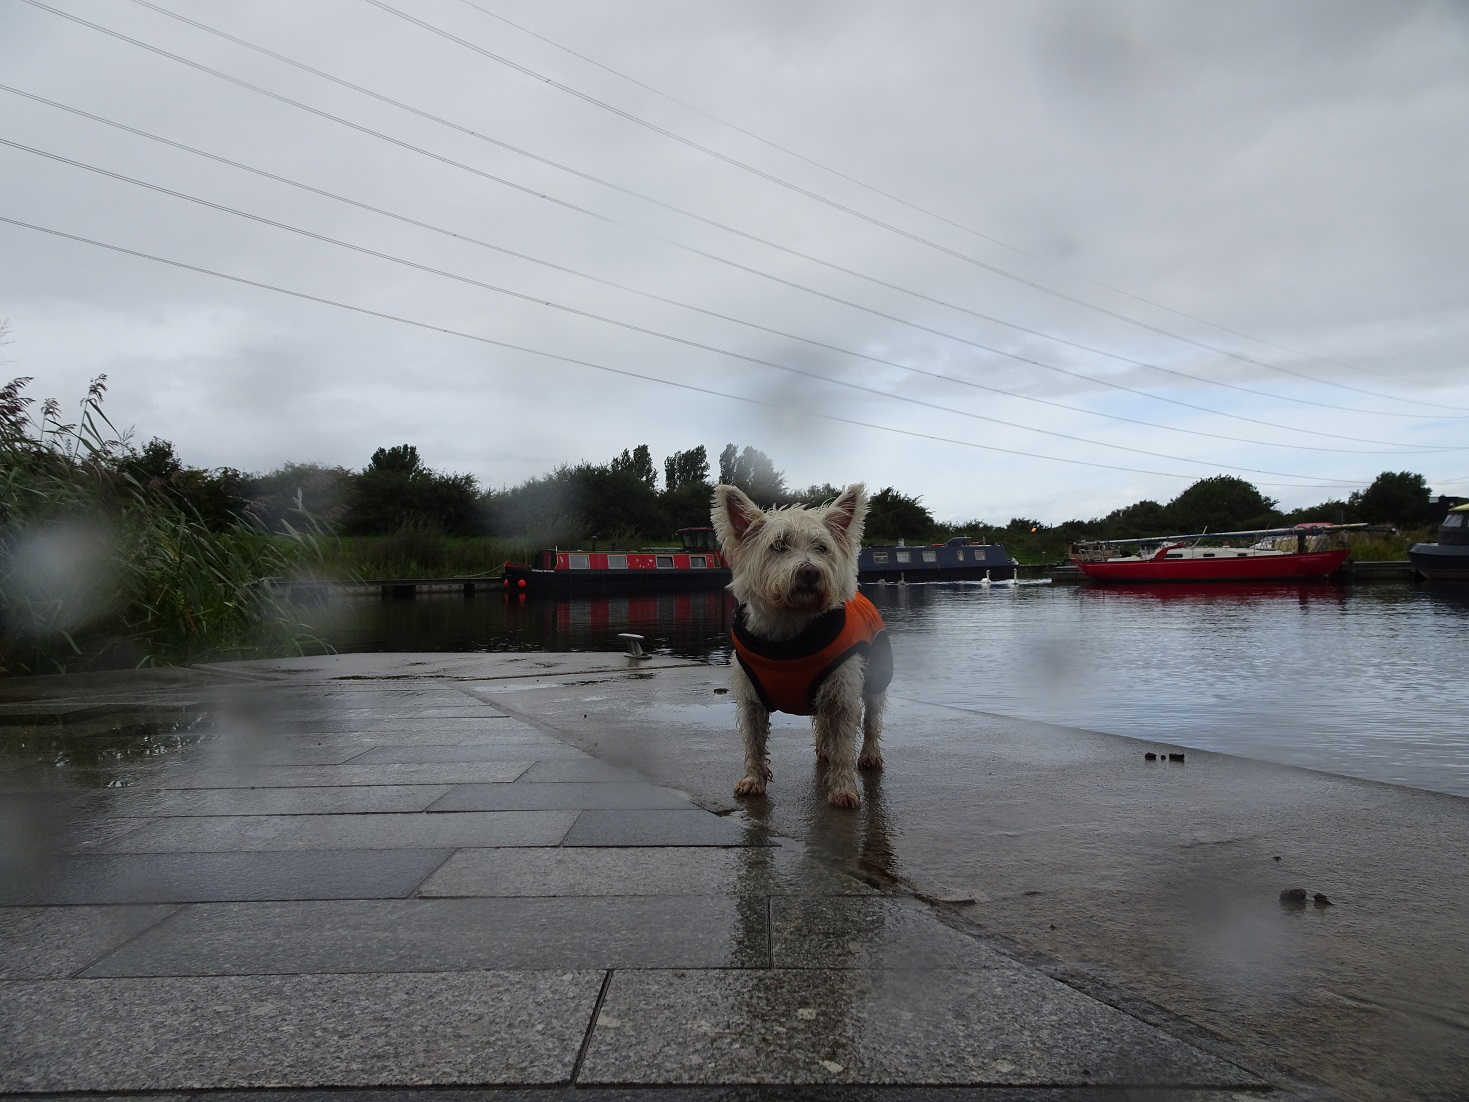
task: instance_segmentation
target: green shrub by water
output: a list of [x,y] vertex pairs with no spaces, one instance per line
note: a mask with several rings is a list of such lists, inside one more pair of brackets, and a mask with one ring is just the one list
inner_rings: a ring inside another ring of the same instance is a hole
[[23,378],[0,388],[0,673],[21,674],[151,664],[172,664],[321,649],[318,641],[272,593],[265,580],[308,572],[320,558],[320,543],[307,526],[279,538],[242,520],[221,531],[210,530],[194,508],[163,484],[144,483],[125,472],[128,445],[102,412],[105,376],[91,385],[76,423],[64,423],[55,400],[43,403],[39,420],[33,420]]
[[392,535],[341,537],[324,542],[320,564],[321,576],[343,580],[408,579],[442,577],[473,577],[497,573],[505,561],[528,562],[540,545],[519,540],[507,540],[490,537],[452,537],[431,529],[408,527]]

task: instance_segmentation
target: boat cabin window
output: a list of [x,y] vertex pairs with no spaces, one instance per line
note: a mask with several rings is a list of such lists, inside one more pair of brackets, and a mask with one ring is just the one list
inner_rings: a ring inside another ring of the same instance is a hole
[[1201,557],[1208,558],[1216,557],[1216,553],[1211,551],[1203,552]]
[[658,555],[656,558],[656,566],[660,569],[672,569],[674,565],[673,555]]
[[888,553],[884,551],[885,552],[873,552],[872,558],[874,563],[887,563],[889,558]]
[[700,555],[690,557],[690,567],[696,569],[703,569],[706,565],[706,556]]
[[965,554],[963,550],[958,550],[955,552],[957,561],[965,561]]
[[607,558],[608,569],[627,569],[628,563],[626,554],[609,554]]
[[589,556],[586,554],[572,554],[568,556],[569,564],[569,568],[575,570],[584,570],[589,568]]
[[924,550],[922,553],[922,558],[924,562],[933,563],[937,561],[937,553],[933,550]]
[[1165,557],[1168,559],[1179,559],[1184,557],[1183,552],[1168,552]]
[[895,553],[897,562],[902,563],[906,563],[911,562],[911,552],[904,550],[900,550]]
[[1447,515],[1441,527],[1450,528],[1464,526],[1469,519],[1469,514],[1453,513]]

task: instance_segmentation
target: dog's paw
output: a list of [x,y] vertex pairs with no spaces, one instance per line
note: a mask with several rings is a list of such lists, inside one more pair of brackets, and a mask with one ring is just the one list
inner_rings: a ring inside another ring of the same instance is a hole
[[835,790],[828,793],[827,800],[832,807],[854,809],[860,806],[860,798],[855,790]]
[[752,776],[745,776],[734,786],[734,793],[736,797],[753,796],[763,796],[765,792],[765,781],[768,777],[768,769],[766,778],[759,778]]
[[858,768],[864,770],[878,770],[883,768],[884,763],[884,759],[880,751],[875,751],[868,753],[863,753],[858,760]]

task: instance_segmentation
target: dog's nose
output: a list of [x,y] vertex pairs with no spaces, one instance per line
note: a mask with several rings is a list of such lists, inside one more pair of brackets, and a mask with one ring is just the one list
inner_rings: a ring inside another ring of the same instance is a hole
[[814,588],[820,580],[820,572],[814,567],[807,566],[800,568],[797,572],[797,580],[801,586]]

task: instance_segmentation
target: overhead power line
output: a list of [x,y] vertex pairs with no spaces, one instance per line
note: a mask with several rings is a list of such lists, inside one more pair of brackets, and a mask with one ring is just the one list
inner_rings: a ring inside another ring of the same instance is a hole
[[[263,225],[414,270],[543,307],[662,340],[876,397],[969,419],[1102,448],[1250,474],[1309,480],[1314,476],[1197,459],[1104,441],[1056,430],[1042,428],[879,389],[663,331],[467,276],[256,214],[1,137],[0,145],[41,157]],[[1330,480],[1356,486],[1360,480]]]
[[[1032,250],[1013,244],[928,207],[921,205],[729,120],[631,75],[471,0],[458,1],[475,11],[701,117],[898,205],[1019,255],[1050,264],[1050,259]],[[1174,307],[1106,281],[1084,276],[1076,276],[1082,281],[1153,308],[1289,355],[1307,357],[1328,363],[1335,361],[1247,333]],[[1309,381],[1377,398],[1469,413],[1467,408],[1376,391],[1271,364],[1272,369]],[[154,8],[147,0],[134,0]]]
[[[310,105],[157,46],[34,0],[23,0],[34,7],[247,90],[564,209],[573,210],[605,224],[646,235],[679,250],[746,273],[935,336],[1082,381],[1199,412],[1305,435],[1410,449],[1414,445],[1281,424],[1162,395],[1028,357],[881,310],[757,268],[642,227],[632,227],[612,217],[524,185]],[[1272,394],[1214,380],[1084,344],[975,311],[808,254],[673,205],[526,150],[366,88],[184,16],[150,5],[162,14],[273,59],[487,143],[804,260],[907,295],[1089,353],[1201,383],[1294,403],[1357,413],[1365,411]],[[1422,415],[1382,413],[1386,416],[1422,420]]]
[[[420,329],[636,380],[756,406],[786,411],[788,403],[751,397],[636,372],[446,327],[415,319],[224,272],[2,215],[0,221],[7,224],[206,276]],[[1091,468],[1197,481],[1198,474],[1158,471],[1076,459],[1003,447],[807,410],[809,417],[910,438],[957,445],[973,449]],[[1315,480],[1307,483],[1259,483],[1265,486],[1331,490],[1365,483]]]
[[[1214,344],[1181,334],[1070,294],[907,229],[725,153],[583,91],[380,0],[362,0],[366,4],[606,112],[782,188],[881,229],[1047,295],[1184,344],[1251,365],[1319,383],[1326,382]],[[1313,403],[1329,408],[1350,409],[1325,403]],[[1388,394],[1390,400],[1404,401]]]
[[[775,328],[601,277],[350,197],[203,150],[0,82],[1,90],[237,170],[390,219],[588,281],[713,318],[907,372],[1050,407],[1179,434],[1253,445],[1295,450],[1362,455],[1405,455],[1467,450],[1463,447],[1433,447],[1388,451],[1336,448],[1258,440],[1178,427],[1110,413],[1022,393],[964,378],[924,369]],[[17,146],[38,153],[32,147]]]

